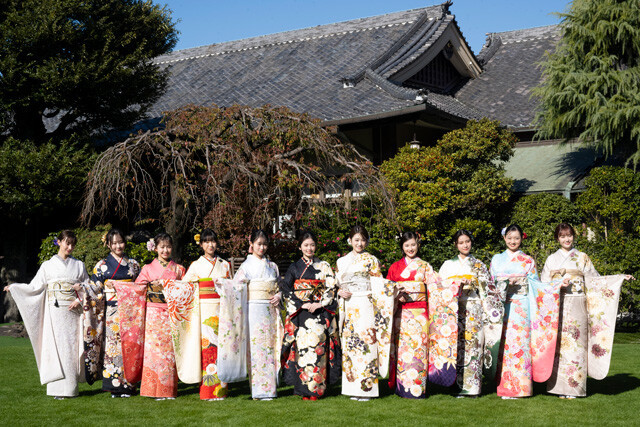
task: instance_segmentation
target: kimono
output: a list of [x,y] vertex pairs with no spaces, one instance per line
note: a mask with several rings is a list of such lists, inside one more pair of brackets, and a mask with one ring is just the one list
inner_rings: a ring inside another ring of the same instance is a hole
[[337,260],[338,271],[337,276],[340,288],[352,293],[351,297],[347,299],[340,298],[340,317],[339,322],[341,334],[343,358],[342,363],[342,394],[354,397],[367,398],[379,396],[378,376],[387,377],[388,373],[394,300],[394,284],[382,277],[379,261],[367,252],[358,253],[352,252]]
[[427,301],[427,290],[428,284],[438,280],[431,266],[426,262],[418,258],[412,260],[404,258],[391,265],[387,276],[388,280],[404,285],[405,291],[399,294],[404,297],[404,302],[398,300],[394,314],[390,355],[389,385],[399,396],[407,398],[425,398],[429,363],[429,317]]
[[277,265],[266,258],[261,259],[253,255],[249,254],[236,273],[234,279],[236,283],[246,283],[246,308],[247,332],[246,336],[249,362],[249,373],[252,397],[256,399],[275,398],[278,382],[280,362],[280,355],[284,330],[279,308],[272,305],[270,301],[278,292],[278,285],[279,273]]
[[[124,366],[120,333],[120,319],[118,309],[118,303],[116,290],[111,282],[117,281],[128,282],[133,282],[141,269],[136,260],[123,256],[119,262],[113,255],[109,254],[106,258],[98,262],[94,268],[88,284],[85,289],[87,296],[85,303],[85,312],[90,312],[102,322],[94,323],[86,322],[84,330],[85,344],[86,351],[96,353],[100,351],[103,355],[102,375],[103,379],[103,390],[116,394],[131,394],[135,389],[135,384],[126,380],[124,373]],[[85,369],[89,375],[95,375],[95,367],[85,360]],[[104,350],[100,349],[103,327],[105,328],[104,337]]]
[[[135,282],[144,284],[146,288],[146,300],[144,306],[139,308],[139,312],[143,315],[146,307],[146,314],[144,324],[144,347],[141,378],[140,395],[143,396],[160,398],[165,397],[176,397],[178,381],[172,341],[170,324],[166,301],[163,292],[163,285],[150,283],[157,280],[179,280],[185,275],[185,268],[172,261],[165,265],[155,258],[151,263],[144,266]],[[125,354],[125,366],[128,354]]]
[[[513,252],[507,251],[494,256],[491,262],[490,271],[492,278],[501,286],[507,286],[502,338],[498,366],[498,380],[497,395],[507,397],[524,397],[532,395],[532,381],[543,382],[547,380],[551,373],[556,342],[559,311],[559,283],[544,283],[539,280],[534,259],[520,251]],[[513,284],[509,284],[510,277],[516,280]]]
[[68,307],[75,299],[80,299],[80,295],[73,290],[72,285],[87,282],[89,278],[83,263],[72,257],[64,259],[56,255],[41,265],[36,275],[29,284],[15,283],[10,285],[10,292],[18,307],[33,347],[41,383],[47,385],[47,396],[73,397],[78,395],[78,383],[84,381],[84,372],[80,369],[83,359],[83,343],[81,339],[82,321],[82,311],[80,307],[69,312]]
[[213,279],[230,278],[230,267],[228,262],[218,257],[212,260],[202,256],[193,262],[181,281],[170,281],[165,284],[163,292],[168,304],[168,310],[170,318],[172,339],[178,376],[184,383],[200,383],[200,399],[204,400],[227,397],[228,385],[219,378],[217,365],[218,357],[218,331],[220,308],[220,297]]
[[561,287],[559,336],[552,373],[547,385],[547,392],[555,394],[573,396],[586,396],[587,375],[597,379],[603,379],[608,373],[621,285],[625,275],[600,276],[587,255],[575,249],[568,251],[561,249],[547,258],[541,276],[544,281],[569,279],[569,286]]
[[[294,394],[307,397],[319,397],[324,395],[328,384],[335,383],[341,374],[341,351],[339,341],[336,316],[337,308],[337,287],[333,272],[328,263],[315,258],[309,261],[301,258],[289,267],[280,286],[285,303],[287,314],[284,327],[284,335],[281,359],[284,372],[283,377],[287,384],[294,386]],[[323,306],[313,313],[301,307],[306,303],[319,303]]]
[[492,280],[486,267],[483,263],[472,256],[463,257],[458,256],[454,259],[445,261],[439,272],[441,278],[446,282],[458,282],[465,279],[473,281],[470,285],[463,286],[459,291],[457,315],[458,329],[456,371],[456,382],[460,390],[460,395],[480,395],[484,369],[490,377],[495,376],[497,365],[504,311],[503,301],[506,294],[506,286],[504,282],[497,283]]

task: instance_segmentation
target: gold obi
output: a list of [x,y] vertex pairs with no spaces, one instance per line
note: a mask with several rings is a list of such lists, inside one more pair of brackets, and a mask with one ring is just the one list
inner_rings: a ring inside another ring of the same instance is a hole
[[166,303],[166,301],[163,292],[163,284],[157,284],[147,283],[146,302],[157,303]]
[[566,294],[584,294],[584,275],[582,271],[575,269],[559,269],[557,270],[552,270],[550,273],[552,279],[563,280],[564,276],[568,274],[569,276],[569,286],[563,286],[560,291]]
[[263,300],[269,300],[274,297],[278,290],[278,286],[276,280],[265,280],[255,279],[248,282],[248,301]]
[[479,286],[478,282],[477,277],[471,274],[466,274],[464,275],[458,275],[449,277],[448,279],[455,279],[456,281],[469,280],[472,282],[466,284],[460,288],[460,297],[477,297],[477,293]]
[[414,281],[401,281],[396,284],[401,285],[404,287],[404,292],[401,293],[405,295],[406,303],[413,302],[419,302],[427,300],[426,291],[426,286],[424,282]]
[[68,305],[76,299],[77,295],[75,291],[72,286],[77,282],[72,282],[60,280],[56,280],[51,282],[47,283],[47,290],[48,288],[47,297],[49,302],[57,307],[60,303],[63,305]]
[[340,288],[347,291],[352,293],[359,292],[371,292],[371,281],[369,276],[366,276],[355,274],[343,278],[340,282]]
[[111,283],[108,287],[107,284],[114,281],[117,282],[133,282],[133,279],[108,279],[104,281],[104,291],[105,297],[107,302],[113,302],[114,305],[117,300],[117,297],[116,290]]
[[323,294],[326,289],[325,280],[302,279],[298,279],[293,283],[294,289],[294,293],[297,298],[301,301],[306,302],[320,302]]

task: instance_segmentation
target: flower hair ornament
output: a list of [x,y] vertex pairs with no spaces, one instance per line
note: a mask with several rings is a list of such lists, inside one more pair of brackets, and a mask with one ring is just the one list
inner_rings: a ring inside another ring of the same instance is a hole
[[503,227],[505,228],[502,228],[501,233],[502,236],[505,236],[506,235],[506,231],[507,227]]
[[107,240],[106,242],[107,232],[106,232],[102,235],[101,239],[101,243],[102,242],[104,246],[107,246]]
[[525,238],[526,240],[528,236],[527,235],[524,231],[522,237],[523,241]]
[[60,246],[59,241],[57,237],[54,237],[53,241],[53,245],[58,247]]
[[156,248],[155,240],[152,238],[147,241],[146,246],[148,251],[154,251]]
[[194,238],[195,243],[199,245],[200,243],[200,236],[201,238],[200,234],[195,234],[193,238]]

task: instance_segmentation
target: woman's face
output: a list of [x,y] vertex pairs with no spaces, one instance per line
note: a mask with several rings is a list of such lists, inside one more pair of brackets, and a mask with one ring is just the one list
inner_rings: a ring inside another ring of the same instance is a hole
[[517,230],[513,230],[509,232],[504,236],[504,239],[508,249],[512,251],[517,251],[520,247],[522,240],[522,238],[520,234]]
[[157,250],[158,255],[159,259],[166,262],[170,260],[172,251],[172,246],[170,242],[165,240],[161,240],[157,246],[156,250]]
[[360,233],[356,233],[351,239],[351,244],[353,248],[353,249],[356,253],[360,253],[363,252],[366,247],[367,243],[367,240]]
[[574,238],[574,237],[570,230],[564,230],[559,233],[558,237],[558,241],[562,248],[568,251],[569,250],[573,248]]
[[300,249],[302,253],[306,258],[311,259],[312,259],[315,253],[316,249],[316,244],[314,240],[310,238],[308,238],[304,240],[300,246]]
[[268,248],[268,244],[267,240],[263,237],[259,237],[254,241],[253,241],[251,245],[252,245],[253,255],[257,256],[259,258],[263,258],[265,255]]
[[408,240],[402,244],[402,248],[404,255],[412,259],[416,257],[418,252],[419,246],[416,240],[417,239],[411,239],[409,240]]
[[201,246],[204,252],[208,257],[212,258],[216,255],[215,254],[217,247],[217,242],[212,240],[208,240],[210,241],[205,241],[201,242]]
[[66,258],[70,256],[73,251],[75,247],[75,243],[70,243],[69,239],[65,238],[64,240],[60,241],[58,241],[59,247],[58,255],[61,257],[66,259]]
[[112,254],[121,258],[124,254],[126,244],[121,236],[116,234],[112,238],[109,243],[109,248]]
[[456,247],[460,254],[467,256],[469,255],[472,245],[471,239],[466,235],[461,235],[458,239],[456,245]]

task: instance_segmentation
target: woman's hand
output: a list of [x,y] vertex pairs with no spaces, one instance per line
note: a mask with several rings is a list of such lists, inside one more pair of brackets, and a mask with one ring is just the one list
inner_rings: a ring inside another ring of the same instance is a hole
[[[630,280],[636,280],[634,276],[630,275],[625,275],[625,280],[629,281]],[[7,288],[4,289],[7,290]]]
[[566,277],[568,278],[564,278],[563,282],[562,287],[566,287],[570,285],[570,278]]
[[83,285],[80,283],[76,283],[72,285],[72,287],[74,290],[74,291],[78,292],[83,290]]
[[10,285],[8,285],[4,287],[3,290],[3,291],[8,292],[10,292]]
[[307,305],[310,306],[306,309],[311,313],[313,313],[322,307],[323,306],[319,303],[311,303]]
[[69,305],[68,310],[68,311],[72,311],[76,308],[81,306],[80,302],[76,299]]
[[276,306],[278,306],[280,302],[281,298],[281,293],[279,292],[273,296],[270,300],[271,305]]
[[348,291],[341,289],[338,292],[338,296],[339,296],[345,299],[349,299],[352,295],[352,293]]

